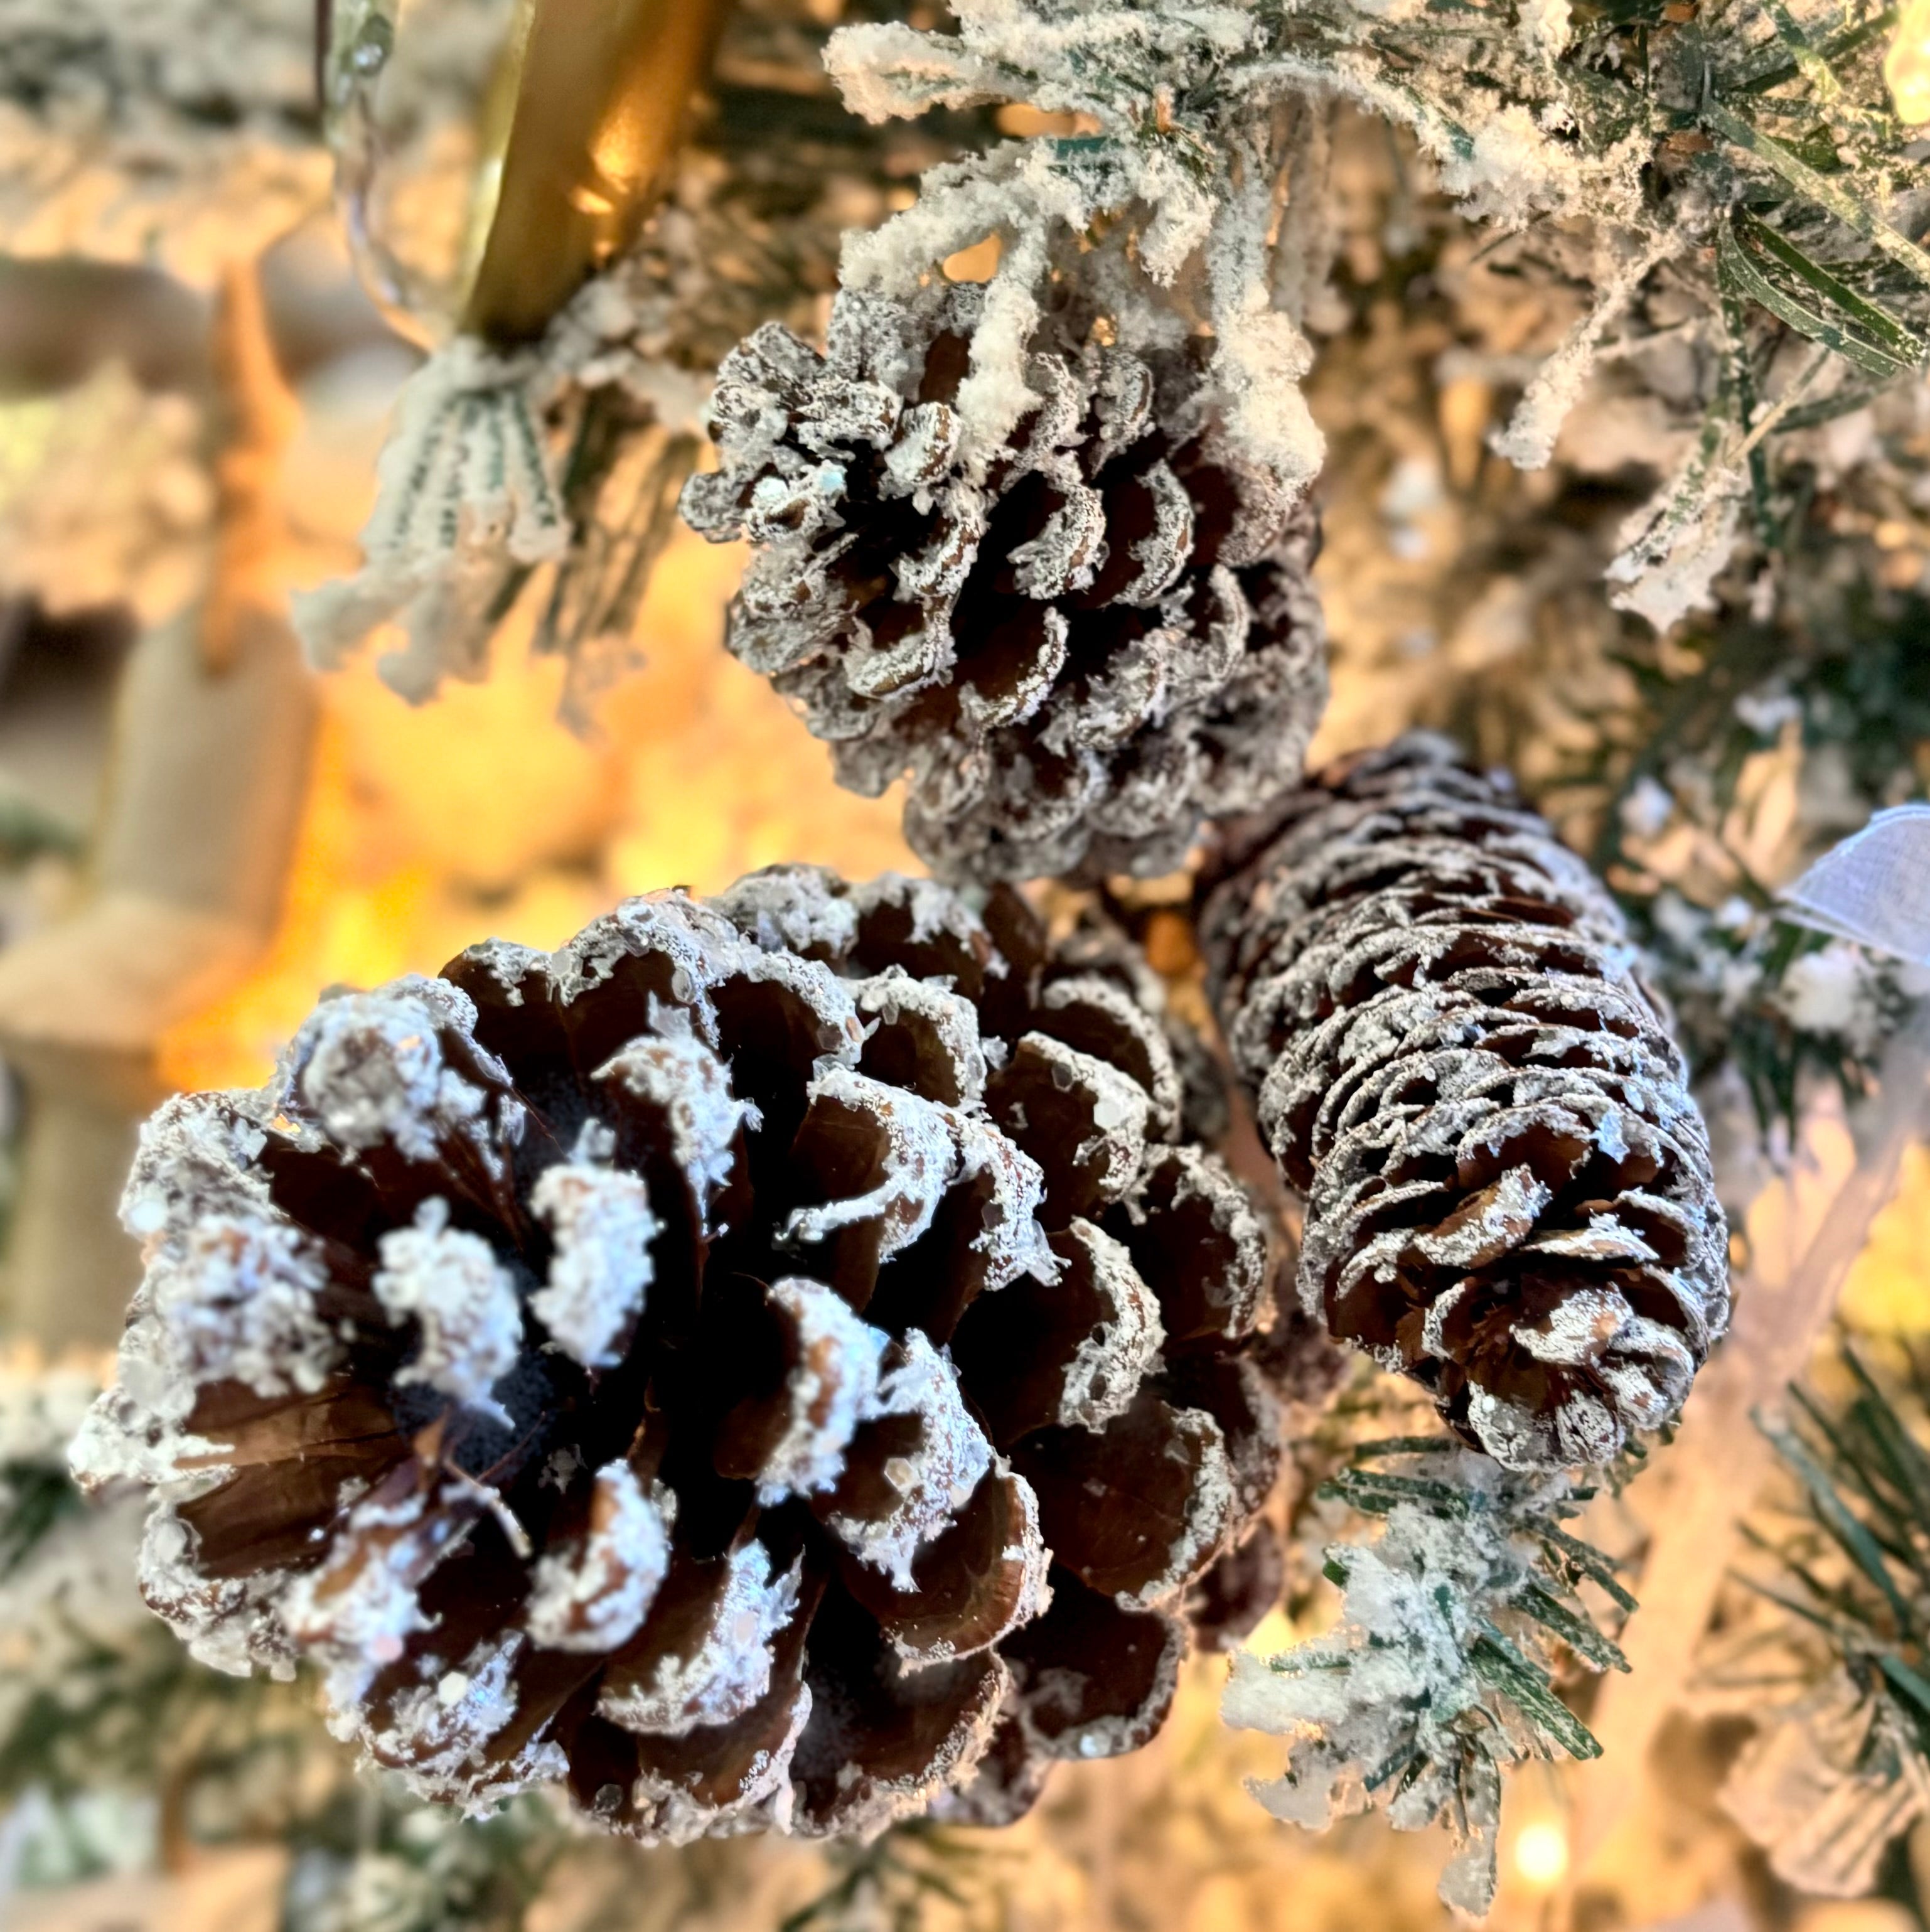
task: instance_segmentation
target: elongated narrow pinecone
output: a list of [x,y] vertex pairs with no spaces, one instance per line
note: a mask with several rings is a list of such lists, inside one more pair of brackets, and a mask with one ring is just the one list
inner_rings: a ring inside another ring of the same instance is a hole
[[684,515],[705,536],[757,546],[731,621],[731,650],[798,704],[811,730],[833,745],[840,782],[871,796],[910,773],[905,830],[914,848],[941,874],[982,878],[1163,873],[1180,865],[1203,818],[1254,811],[1295,779],[1326,696],[1324,628],[1308,575],[1319,542],[1313,512],[1274,475],[1238,454],[1217,424],[1197,343],[1137,353],[1103,344],[1091,320],[1063,313],[1042,321],[1022,359],[1032,401],[1007,442],[987,453],[971,448],[970,358],[984,291],[939,284],[913,306],[849,291],[836,298],[823,356],[778,324],[762,327],[724,362],[710,408],[722,468],[686,486]]
[[704,903],[677,892],[626,903],[553,956],[492,941],[428,977],[325,1001],[303,1028],[269,1088],[173,1100],[148,1125],[125,1210],[149,1258],[111,1390],[76,1446],[77,1470],[95,1487],[132,1477],[155,1491],[141,1569],[147,1599],[206,1662],[236,1671],[318,1662],[335,1728],[431,1796],[473,1806],[553,1778],[605,1826],[651,1839],[775,1826],[814,1834],[869,1830],[945,1798],[952,1815],[995,1821],[1023,1810],[1052,1760],[1133,1749],[1163,1720],[1184,1644],[1187,1592],[1217,1618],[1253,1561],[1238,1544],[1273,1478],[1277,1418],[1247,1349],[1266,1270],[1265,1231],[1219,1159],[1179,1139],[1180,1084],[1161,1026],[1124,974],[1053,952],[1023,902],[996,890],[982,920],[946,888],[894,878],[853,888],[815,870],[776,869]]
[[1455,1430],[1511,1468],[1599,1463],[1675,1413],[1728,1315],[1726,1226],[1715,1196],[1708,1145],[1664,1013],[1637,975],[1628,933],[1607,893],[1506,783],[1463,769],[1442,740],[1417,735],[1321,773],[1249,838],[1207,903],[1205,938],[1236,1064],[1256,1092],[1260,1125],[1286,1176],[1308,1199],[1299,1286],[1306,1312],[1430,1389]]

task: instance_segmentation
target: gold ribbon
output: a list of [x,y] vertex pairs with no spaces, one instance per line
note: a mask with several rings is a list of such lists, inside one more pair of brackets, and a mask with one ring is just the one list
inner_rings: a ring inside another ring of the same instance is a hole
[[480,197],[488,220],[460,326],[505,346],[536,338],[588,277],[633,242],[660,195],[680,139],[692,94],[707,73],[728,0],[522,0],[504,67],[515,83],[494,200]]

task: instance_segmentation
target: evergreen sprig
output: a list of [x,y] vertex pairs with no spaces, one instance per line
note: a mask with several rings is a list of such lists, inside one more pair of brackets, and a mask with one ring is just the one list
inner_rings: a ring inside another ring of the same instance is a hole
[[[1810,834],[1816,850],[1874,812],[1925,795],[1921,748],[1930,738],[1930,602],[1917,592],[1883,590],[1866,549],[1844,545],[1808,514],[1793,517],[1782,538],[1790,592],[1768,616],[1733,604],[1693,622],[1664,643],[1629,640],[1619,660],[1630,677],[1634,700],[1622,714],[1597,718],[1590,750],[1571,767],[1560,789],[1589,801],[1598,831],[1592,859],[1614,888],[1671,1002],[1697,1080],[1732,1066],[1745,1083],[1759,1122],[1793,1133],[1807,1082],[1820,1076],[1854,1098],[1867,1091],[1884,1042],[1913,1009],[1913,996],[1902,974],[1871,955],[1853,962],[1853,991],[1834,1024],[1806,1008],[1798,989],[1826,952],[1850,972],[1844,944],[1781,919],[1772,884],[1756,877],[1730,830],[1745,769],[1794,728],[1802,764],[1799,791],[1826,784],[1838,793],[1830,820]],[[1674,877],[1652,866],[1637,824],[1643,794],[1653,795],[1668,828],[1692,827],[1698,851],[1694,877]]]
[[1847,1344],[1840,1355],[1852,1385],[1847,1400],[1827,1407],[1799,1387],[1790,1390],[1792,1412],[1787,1421],[1759,1416],[1758,1424],[1801,1490],[1804,1515],[1796,1526],[1779,1535],[1748,1528],[1749,1541],[1775,1562],[1778,1580],[1750,1580],[1750,1586],[1811,1630],[1864,1696],[1883,1702],[1930,1772],[1930,1458],[1917,1436],[1930,1408],[1930,1364],[1913,1357],[1898,1389],[1886,1389]]
[[0,866],[19,866],[44,854],[73,857],[79,853],[82,841],[74,830],[24,798],[0,796]]
[[1002,1856],[986,1843],[925,1820],[911,1820],[890,1829],[868,1844],[835,1845],[830,1852],[836,1875],[822,1892],[783,1919],[778,1932],[916,1932],[936,1903],[950,1906],[964,1927],[994,1927],[1001,1923],[990,1868]]
[[1793,1498],[1742,1528],[1763,1568],[1739,1580],[1755,1600],[1756,1616],[1735,1612],[1724,1619],[1703,1665],[1706,1690],[1736,1701],[1755,1726],[1721,1794],[1724,1807],[1764,1848],[1777,1874],[1802,1891],[1844,1897],[1867,1894],[1901,1863],[1900,1840],[1930,1796],[1930,1457],[1922,1444],[1930,1421],[1930,1363],[1913,1355],[1879,1376],[1846,1343],[1834,1364],[1847,1382],[1827,1396],[1792,1388],[1787,1415],[1757,1418],[1792,1483]]
[[1529,1760],[1599,1756],[1600,1745],[1561,1695],[1561,1676],[1570,1662],[1587,1670],[1627,1670],[1626,1658],[1581,1593],[1585,1584],[1603,1594],[1616,1616],[1635,1607],[1611,1560],[1564,1527],[1597,1492],[1565,1477],[1516,1475],[1445,1438],[1405,1437],[1364,1444],[1320,1493],[1385,1525],[1377,1539],[1328,1544],[1324,1574],[1343,1594],[1343,1618],[1336,1630],[1270,1659],[1237,1658],[1226,1714],[1234,1724],[1291,1738],[1285,1776],[1256,1793],[1283,1819],[1320,1828],[1338,1816],[1380,1808],[1400,1830],[1444,1822],[1457,1848],[1440,1884],[1445,1900],[1478,1915],[1491,1904],[1504,1774]]
[[302,1821],[284,1904],[284,1932],[521,1932],[559,1861],[577,1840],[552,1808],[536,1799],[518,1798],[488,1819],[471,1820],[365,1790],[344,1792]]
[[280,1842],[294,1861],[286,1922],[290,1932],[521,1932],[544,1876],[572,1839],[563,1820],[545,1807],[520,1807],[477,1822],[431,1812],[389,1785],[365,1781],[325,1733],[307,1685],[226,1676],[198,1664],[160,1623],[92,1601],[92,1590],[125,1582],[101,1570],[133,1568],[134,1547],[80,1550],[90,1536],[113,1542],[113,1521],[93,1519],[60,1460],[26,1455],[0,1468],[0,1588],[8,1588],[8,1641],[0,1650],[0,1808],[38,1793],[59,1818],[77,1804],[113,1792],[154,1801],[165,1852],[189,1842]]
[[77,1489],[65,1472],[29,1460],[0,1465],[0,1582],[11,1576],[26,1562],[58,1523],[78,1513],[83,1505]]
[[[1515,1646],[1496,1625],[1519,1618],[1536,1628],[1542,1650],[1550,1639],[1592,1670],[1627,1670],[1627,1660],[1577,1593],[1584,1581],[1598,1587],[1624,1616],[1637,1608],[1637,1600],[1619,1581],[1615,1561],[1562,1528],[1599,1493],[1595,1486],[1504,1476],[1490,1486],[1466,1481],[1466,1452],[1438,1437],[1421,1436],[1364,1444],[1355,1453],[1353,1466],[1324,1483],[1319,1494],[1368,1515],[1386,1517],[1405,1504],[1445,1522],[1474,1522],[1518,1559],[1496,1568],[1471,1654],[1478,1674],[1513,1701],[1548,1743],[1579,1759],[1598,1756],[1600,1745],[1555,1696],[1555,1678],[1549,1669]],[[1348,1580],[1346,1559],[1329,1550],[1325,1574],[1343,1588]],[[1406,1462],[1439,1474],[1405,1475],[1376,1466],[1389,1460]]]

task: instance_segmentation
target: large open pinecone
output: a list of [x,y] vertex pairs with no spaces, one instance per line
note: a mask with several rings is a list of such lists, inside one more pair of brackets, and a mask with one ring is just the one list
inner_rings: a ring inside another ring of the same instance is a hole
[[1217,423],[1198,343],[1136,353],[1100,340],[1106,332],[1064,312],[1041,322],[1023,362],[1032,401],[1007,446],[975,453],[961,396],[984,291],[941,283],[910,307],[873,294],[839,295],[822,356],[778,324],[762,327],[724,362],[710,407],[722,468],[686,486],[685,517],[713,541],[747,538],[758,548],[731,616],[730,648],[798,704],[812,731],[833,745],[840,782],[873,796],[908,772],[908,837],[941,874],[983,878],[1163,873],[1179,865],[1203,818],[1253,811],[1295,779],[1326,696],[1324,628],[1308,576],[1319,541],[1313,512],[1273,474],[1237,454]]
[[1236,1064],[1256,1092],[1260,1126],[1288,1180],[1308,1197],[1299,1286],[1306,1312],[1430,1389],[1454,1429],[1511,1468],[1598,1463],[1675,1412],[1728,1314],[1726,1225],[1715,1196],[1707,1139],[1662,1010],[1637,975],[1628,932],[1607,894],[1505,782],[1465,770],[1443,740],[1417,735],[1321,773],[1248,836],[1206,905],[1205,940]]
[[653,1838],[775,1826],[814,1834],[869,1830],[945,1798],[951,1815],[992,1821],[1022,1810],[1053,1760],[1133,1749],[1163,1720],[1184,1647],[1186,1592],[1218,1618],[1253,1562],[1238,1543],[1272,1480],[1277,1414],[1247,1349],[1266,1273],[1265,1230],[1220,1160],[1181,1138],[1181,1087],[1160,1022],[1100,947],[1055,948],[1022,900],[998,888],[980,920],[945,887],[893,878],[852,888],[816,870],[777,868],[704,903],[676,892],[626,903],[552,956],[492,941],[429,977],[327,1000],[305,1024],[269,1088],[171,1101],[147,1127],[125,1213],[149,1255],[113,1390],[76,1446],[83,1481],[154,1486],[141,1576],[147,1599],[207,1662],[236,1671],[319,1662],[335,1728],[432,1796],[473,1805],[554,1778],[606,1826]]

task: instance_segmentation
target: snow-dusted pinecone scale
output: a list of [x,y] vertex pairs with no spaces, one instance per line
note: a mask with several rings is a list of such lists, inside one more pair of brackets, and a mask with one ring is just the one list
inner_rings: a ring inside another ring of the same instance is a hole
[[731,616],[730,648],[794,700],[814,734],[831,743],[841,783],[872,796],[909,772],[907,836],[941,875],[982,878],[1163,873],[1181,864],[1202,819],[1255,810],[1295,778],[1326,697],[1324,628],[1309,575],[1319,539],[1313,511],[1274,475],[1237,454],[1217,422],[1198,343],[1132,352],[1067,313],[1042,320],[1022,361],[1030,401],[1008,441],[989,451],[973,446],[974,387],[971,352],[986,298],[980,287],[938,284],[912,305],[850,291],[836,298],[822,356],[778,324],[761,328],[723,363],[710,409],[722,467],[686,486],[684,515],[701,534],[757,547]]
[[148,1126],[125,1210],[149,1258],[111,1390],[76,1447],[83,1481],[152,1485],[143,1590],[201,1658],[227,1670],[319,1664],[335,1728],[431,1796],[473,1806],[554,1778],[607,1827],[654,1839],[775,1826],[815,1834],[869,1830],[944,1799],[953,1816],[995,1821],[1024,1809],[1053,1760],[1132,1749],[1163,1720],[1185,1642],[1184,1593],[1226,1563],[1272,1480],[1277,1418],[1247,1350],[1266,1271],[1265,1229],[1219,1160],[1181,1139],[1179,1085],[1162,1026],[1124,976],[1056,952],[1024,902],[1001,889],[980,918],[943,886],[778,868],[705,903],[675,893],[626,903],[553,956],[491,942],[428,977],[323,1002],[266,1090],[174,1100]]
[[1634,948],[1607,892],[1504,782],[1463,768],[1445,741],[1418,734],[1321,773],[1246,834],[1205,906],[1204,935],[1236,1064],[1256,1092],[1260,1125],[1288,1180],[1307,1197],[1299,1288],[1306,1312],[1428,1388],[1457,1432],[1511,1468],[1598,1464],[1676,1412],[1729,1312],[1726,1224],[1715,1195],[1707,1138],[1664,1012],[1636,974]]

